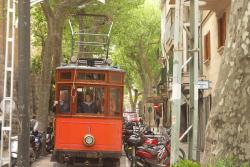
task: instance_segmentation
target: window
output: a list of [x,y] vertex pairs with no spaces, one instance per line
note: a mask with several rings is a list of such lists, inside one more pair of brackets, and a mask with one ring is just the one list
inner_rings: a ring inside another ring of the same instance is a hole
[[121,89],[119,88],[110,88],[110,108],[109,115],[118,116],[121,114]]
[[69,113],[70,111],[70,88],[68,87],[61,87],[60,91],[59,92],[59,112],[62,113]]
[[77,78],[77,79],[82,80],[100,80],[104,81],[105,79],[105,74],[95,73],[78,73]]
[[78,87],[77,90],[77,113],[94,114],[99,114],[104,113],[105,103],[104,104],[105,98],[105,89],[101,87],[93,87],[85,86],[83,87]]
[[169,3],[169,4],[173,5],[171,4],[175,4],[175,0],[170,0]]
[[60,75],[60,79],[63,80],[70,80],[71,78],[71,72],[61,72]]
[[210,40],[210,32],[208,32],[204,37],[204,62],[210,61],[211,57],[211,53]]
[[120,73],[112,73],[110,75],[112,76],[110,78],[111,82],[119,83],[122,83],[122,77]]
[[219,48],[225,45],[226,35],[226,13],[224,12],[222,16],[218,19],[218,48]]

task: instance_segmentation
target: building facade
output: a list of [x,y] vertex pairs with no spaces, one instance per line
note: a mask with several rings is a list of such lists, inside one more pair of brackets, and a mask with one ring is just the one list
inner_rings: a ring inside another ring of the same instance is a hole
[[[215,87],[218,79],[218,75],[223,54],[226,37],[226,32],[230,6],[230,0],[202,0],[202,2],[200,1],[199,43],[199,80],[206,80],[210,81],[210,88],[207,90],[199,90],[199,124],[200,132],[201,152],[204,148],[205,130],[207,121],[212,104]],[[175,13],[175,0],[162,0],[161,3],[162,16],[161,20],[161,40],[163,57],[167,59],[168,63],[168,78],[170,78],[169,87],[169,99],[171,99],[171,80],[173,64],[173,45],[174,35]],[[189,97],[189,66],[187,65],[182,68],[182,95],[181,118],[181,127],[180,132],[181,134],[187,129],[188,125],[189,105],[188,107]],[[183,11],[183,29],[182,44],[183,42],[182,50],[183,48],[182,64],[186,62],[190,56],[189,53],[190,48],[189,39],[190,24],[189,20],[190,10],[189,8],[190,2],[185,0]],[[171,101],[169,101],[169,111],[171,114]]]

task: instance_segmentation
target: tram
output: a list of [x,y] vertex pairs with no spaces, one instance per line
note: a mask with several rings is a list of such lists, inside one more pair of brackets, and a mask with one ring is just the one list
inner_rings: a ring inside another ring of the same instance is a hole
[[119,166],[120,159],[122,151],[122,120],[123,102],[124,76],[125,72],[123,70],[110,66],[109,61],[104,59],[78,59],[76,63],[72,63],[68,65],[61,66],[56,69],[56,78],[55,82],[56,88],[55,94],[56,96],[56,109],[54,126],[55,134],[55,147],[52,158],[62,165],[64,163],[69,164],[81,163],[87,166],[91,166],[99,164],[105,167],[115,167]]

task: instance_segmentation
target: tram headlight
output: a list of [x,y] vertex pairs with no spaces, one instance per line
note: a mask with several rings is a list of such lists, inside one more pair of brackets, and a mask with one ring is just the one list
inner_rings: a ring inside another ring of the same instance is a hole
[[72,56],[70,59],[72,63],[76,63],[77,61],[77,57],[76,56]]
[[86,146],[90,146],[94,145],[95,141],[94,137],[92,135],[88,134],[84,136],[83,142]]

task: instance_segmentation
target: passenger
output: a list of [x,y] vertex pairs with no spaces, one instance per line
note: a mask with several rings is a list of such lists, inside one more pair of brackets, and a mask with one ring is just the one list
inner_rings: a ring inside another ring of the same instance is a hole
[[60,91],[60,102],[59,100],[60,108],[60,112],[66,113],[64,112],[69,112],[69,107],[68,92],[66,91]]
[[88,93],[86,93],[85,97],[85,101],[84,101],[79,104],[78,111],[80,113],[96,113],[98,112],[96,103],[94,101],[93,103],[93,98],[92,94]]

